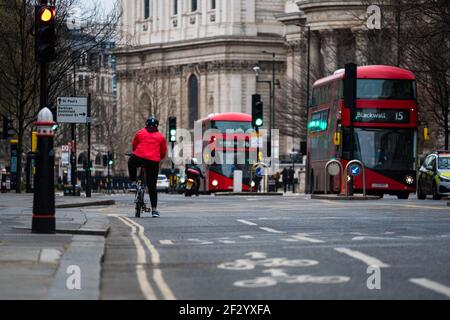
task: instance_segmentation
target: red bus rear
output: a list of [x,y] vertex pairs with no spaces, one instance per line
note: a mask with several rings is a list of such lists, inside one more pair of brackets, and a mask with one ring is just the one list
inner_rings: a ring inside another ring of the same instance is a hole
[[[404,199],[416,191],[416,174],[418,111],[415,75],[411,72],[400,68],[388,66],[364,66],[357,69],[357,109],[354,121],[354,158],[363,162],[366,169],[366,181],[367,193],[377,195],[392,194]],[[350,160],[350,109],[344,106],[343,95],[343,83],[345,72],[341,69],[333,75],[317,81],[313,87],[313,98],[308,113],[308,183],[307,190],[312,193],[321,193],[325,191],[325,164],[332,159],[340,160],[344,168]],[[338,177],[329,177],[328,192],[343,193],[343,184]],[[358,176],[353,181],[354,192],[361,192],[363,188],[362,176]]]
[[[252,142],[253,132],[251,115],[240,113],[224,113],[211,115],[204,119],[197,121],[196,127],[202,126],[202,137],[196,137],[194,152],[196,158],[203,160],[201,166],[203,173],[205,174],[206,182],[202,191],[212,193],[222,191],[233,191],[233,179],[235,170],[239,170],[243,171],[243,191],[250,191],[251,169],[253,162],[252,155],[256,155],[256,146],[252,148]],[[220,162],[211,162],[209,158],[208,151],[212,151],[212,155],[224,160]],[[206,132],[212,129],[217,133],[204,140]],[[227,130],[232,130],[236,133],[227,135]]]

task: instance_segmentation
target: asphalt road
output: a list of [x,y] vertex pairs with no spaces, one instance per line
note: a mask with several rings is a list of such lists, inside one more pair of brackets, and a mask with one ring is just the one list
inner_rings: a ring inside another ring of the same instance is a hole
[[161,218],[155,219],[145,216],[139,220],[134,218],[132,195],[115,197],[118,205],[104,210],[111,220],[111,232],[108,238],[102,276],[102,299],[145,299],[222,300],[273,299],[277,300],[304,299],[450,299],[450,209],[445,201],[398,200],[390,197],[377,201],[353,202],[310,200],[308,196],[270,197],[221,197],[205,196],[189,199],[180,196],[164,195],[160,197]]

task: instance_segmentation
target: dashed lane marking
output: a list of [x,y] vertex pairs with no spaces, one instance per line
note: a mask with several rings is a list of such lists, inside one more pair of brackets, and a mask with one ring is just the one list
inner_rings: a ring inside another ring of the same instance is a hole
[[246,220],[240,219],[236,221],[238,221],[238,222],[248,225],[253,226],[257,226],[257,224]]
[[347,255],[353,258],[361,261],[365,263],[369,266],[375,266],[381,268],[388,268],[389,266],[390,265],[384,263],[380,260],[376,258],[370,256],[358,251],[353,250],[346,248],[335,248],[336,251]]
[[434,291],[443,295],[450,299],[450,287],[448,287],[437,282],[424,278],[413,278],[409,280],[409,281],[424,288]]
[[309,237],[309,234],[304,234],[300,233],[290,237],[296,240],[304,241],[312,243],[325,243],[325,241],[317,239],[316,239]]
[[171,240],[159,240],[159,243],[163,245],[174,245],[173,241]]
[[284,234],[286,232],[276,230],[271,228],[265,227],[260,227],[260,229],[266,231],[270,233],[280,234]]

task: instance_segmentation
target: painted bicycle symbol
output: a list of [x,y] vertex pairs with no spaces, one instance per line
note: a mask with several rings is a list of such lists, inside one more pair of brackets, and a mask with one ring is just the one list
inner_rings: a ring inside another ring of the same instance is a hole
[[308,267],[317,265],[320,263],[314,260],[300,259],[291,260],[286,258],[267,258],[266,253],[260,252],[252,252],[245,254],[251,258],[249,259],[240,259],[230,262],[225,262],[218,265],[219,269],[238,271],[252,270],[259,266],[267,269],[261,272],[267,275],[247,280],[235,281],[233,286],[249,288],[257,288],[274,286],[280,283],[293,284],[304,284],[308,283],[313,284],[336,284],[348,282],[351,278],[343,276],[317,276],[309,274],[295,275],[288,274],[284,268]]
[[258,277],[254,279],[238,281],[233,284],[238,287],[253,288],[258,288],[274,286],[279,283],[294,284],[304,284],[308,283],[313,284],[336,284],[348,282],[351,278],[344,276],[316,276],[307,274],[301,275],[290,275],[286,273],[283,269],[269,269],[262,272],[265,273],[269,273],[269,276]]

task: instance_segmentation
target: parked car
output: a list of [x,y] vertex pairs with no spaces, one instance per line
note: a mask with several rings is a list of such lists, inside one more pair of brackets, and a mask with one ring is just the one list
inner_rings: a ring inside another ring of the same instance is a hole
[[450,151],[438,151],[427,156],[419,170],[417,195],[420,200],[425,200],[427,195],[432,195],[434,200],[439,200],[444,196],[450,196]]
[[166,192],[166,194],[169,190],[169,186],[170,186],[169,180],[166,175],[160,174],[159,176],[158,174],[157,187],[157,191]]

